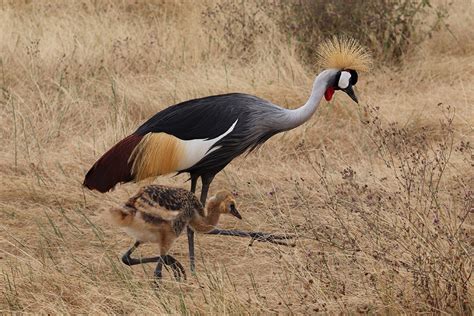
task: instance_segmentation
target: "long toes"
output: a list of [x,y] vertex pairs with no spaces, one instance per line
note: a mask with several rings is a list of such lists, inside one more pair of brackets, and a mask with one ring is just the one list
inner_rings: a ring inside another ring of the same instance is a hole
[[156,269],[155,267],[154,276],[157,281],[158,280],[162,279],[162,269],[163,265],[160,261],[157,265]]
[[178,262],[171,264],[170,267],[172,269],[174,276],[177,281],[181,281],[182,278],[186,279],[186,276],[184,272],[179,266]]
[[282,240],[288,240],[293,239],[297,236],[293,235],[289,234],[291,235],[276,235],[272,238]]
[[154,279],[152,284],[152,288],[156,291],[157,291],[161,288],[161,284],[160,279]]
[[174,258],[170,256],[165,259],[165,263],[169,266],[172,271],[175,278],[175,279],[179,281],[183,278],[186,280],[186,275],[185,270],[181,263]]
[[129,266],[137,264],[137,259],[131,258],[130,255],[124,254],[126,255],[123,255],[121,259],[122,263],[124,263],[124,264]]
[[181,272],[180,270],[175,267],[177,266],[172,265],[171,268],[173,270],[173,274],[176,280],[179,281],[181,280]]
[[186,281],[187,278],[184,267],[182,265],[179,261],[176,261],[174,264],[174,266],[177,272],[179,272],[179,273],[181,279],[181,275]]
[[124,263],[126,265],[130,265],[130,257],[125,255],[123,255],[121,259],[122,263]]
[[271,242],[278,243],[277,241],[281,240],[284,241],[288,241],[293,238],[295,237],[291,235],[276,235],[269,233],[256,233],[255,235],[254,233],[253,239],[263,241],[267,241]]
[[279,241],[273,241],[274,244],[282,245],[285,246],[294,247],[297,245],[294,243]]

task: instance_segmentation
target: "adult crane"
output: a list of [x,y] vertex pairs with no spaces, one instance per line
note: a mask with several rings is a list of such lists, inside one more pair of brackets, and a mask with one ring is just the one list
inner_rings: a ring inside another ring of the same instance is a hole
[[[106,193],[119,183],[141,180],[171,173],[190,173],[191,192],[195,192],[198,179],[201,178],[202,184],[200,200],[205,205],[209,187],[216,174],[235,158],[243,153],[252,151],[275,134],[295,128],[308,120],[316,110],[323,96],[329,101],[337,89],[343,91],[356,102],[358,101],[352,87],[357,83],[359,72],[368,70],[370,63],[369,55],[355,40],[346,38],[341,39],[333,38],[320,45],[318,52],[319,61],[324,70],[315,77],[310,97],[304,105],[296,109],[286,109],[253,95],[235,93],[211,96],[187,101],[171,106],[155,114],[135,131],[108,150],[92,167],[85,176],[84,186]],[[188,242],[191,268],[194,272],[194,232],[188,227]]]

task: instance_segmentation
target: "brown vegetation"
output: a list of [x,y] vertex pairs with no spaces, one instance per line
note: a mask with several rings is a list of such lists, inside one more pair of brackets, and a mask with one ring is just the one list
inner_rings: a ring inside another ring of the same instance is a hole
[[[298,234],[298,246],[289,248],[232,237],[197,236],[197,275],[182,283],[167,281],[158,293],[151,285],[154,266],[128,267],[119,262],[120,254],[130,246],[130,238],[101,219],[103,212],[137,191],[138,184],[121,185],[111,193],[101,194],[81,188],[84,173],[99,156],[157,111],[181,100],[238,90],[260,96],[286,107],[297,107],[304,103],[317,70],[307,62],[308,51],[292,30],[283,28],[281,17],[287,14],[268,14],[252,1],[243,1],[240,9],[224,10],[229,1],[204,1],[198,3],[183,1],[81,1],[59,2],[3,1],[0,8],[0,220],[0,312],[62,313],[230,313],[281,312],[310,313],[316,311],[345,312],[472,313],[474,290],[472,278],[474,243],[473,192],[474,17],[472,1],[456,1],[442,19],[448,26],[431,33],[430,40],[407,42],[400,53],[395,46],[377,51],[375,37],[365,41],[378,57],[379,67],[361,77],[357,87],[362,105],[356,105],[339,92],[332,103],[323,102],[312,119],[299,128],[271,139],[260,150],[232,162],[214,181],[211,194],[221,187],[237,192],[243,222],[222,220],[222,227],[264,231],[283,231]],[[171,254],[186,264],[187,246],[183,235]],[[186,176],[159,178],[158,183],[188,188]],[[157,254],[151,245],[141,248],[142,257]],[[397,64],[384,61],[384,52],[401,61]],[[428,11],[426,21],[440,21],[432,14],[445,11]],[[367,26],[367,34],[381,30]]]

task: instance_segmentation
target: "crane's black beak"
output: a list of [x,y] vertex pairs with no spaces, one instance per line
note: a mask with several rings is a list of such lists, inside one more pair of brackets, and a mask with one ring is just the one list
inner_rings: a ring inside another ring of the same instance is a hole
[[239,219],[242,219],[242,217],[233,204],[232,206],[231,204],[230,209],[230,214],[231,214]]
[[354,91],[351,84],[347,88],[343,89],[342,90],[353,100],[357,103],[359,103]]

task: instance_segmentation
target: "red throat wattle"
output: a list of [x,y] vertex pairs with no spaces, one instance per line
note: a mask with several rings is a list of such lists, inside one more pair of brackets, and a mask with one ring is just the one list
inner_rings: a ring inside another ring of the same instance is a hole
[[326,90],[324,95],[326,100],[329,101],[331,100],[335,91],[336,90],[332,87],[328,87],[330,88],[326,88],[328,89]]

